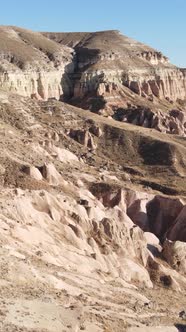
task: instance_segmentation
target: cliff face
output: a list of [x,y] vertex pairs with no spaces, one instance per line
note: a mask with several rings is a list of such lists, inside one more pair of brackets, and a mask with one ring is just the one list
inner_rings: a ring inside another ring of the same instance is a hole
[[163,100],[169,104],[166,108],[170,109],[170,105],[178,101],[184,101],[186,97],[186,70],[178,68],[169,63],[168,59],[162,53],[122,35],[117,31],[107,31],[92,33],[38,33],[15,27],[8,27],[0,26],[0,88],[12,92],[38,99],[46,100],[50,98],[63,99],[87,109],[111,116],[118,108],[127,107],[128,103],[144,105],[149,107],[146,102],[153,104],[155,101],[156,109]]
[[112,93],[116,88],[120,90],[125,86],[140,96],[152,100],[154,96],[161,99],[165,99],[171,102],[177,101],[179,99],[184,100],[186,96],[186,74],[177,68],[159,68],[155,69],[151,74],[148,69],[144,68],[140,69],[136,68],[130,68],[127,73],[122,70],[115,70],[109,69],[88,71],[82,72],[80,79],[77,81],[75,81],[74,93],[74,97],[84,97],[87,93],[96,92],[97,95],[102,95],[104,96],[106,92]]
[[129,72],[124,83],[125,85],[138,94],[143,97],[150,96],[152,95],[159,98],[163,98],[174,101],[178,99],[184,100],[186,96],[186,77],[184,72],[177,68],[164,68],[158,67],[160,68],[155,68],[153,73],[149,72],[145,70],[140,71],[136,70]]
[[178,99],[182,100],[186,98],[186,75],[185,70],[180,69],[169,63],[168,58],[161,53],[147,46],[121,35],[118,31],[104,31],[95,33],[46,33],[45,35],[50,38],[61,44],[65,44],[74,48],[77,55],[77,61],[74,79],[74,96],[84,96],[88,93],[96,92],[103,95],[107,91],[111,92],[116,86],[122,89],[122,86],[126,86],[140,96],[152,99],[154,97],[175,101]]
[[0,75],[0,84],[1,88],[5,89],[11,92],[18,93],[24,96],[29,96],[34,97],[38,99],[43,99],[47,100],[48,98],[53,97],[59,99],[62,94],[62,88],[60,83],[62,75],[63,75],[63,71],[59,72],[55,71],[45,72],[40,71],[40,72],[27,71],[23,73],[24,72],[18,71],[14,71],[12,72],[4,73]]
[[[92,59],[88,65],[86,60],[84,67],[82,61],[78,65],[78,70],[82,71],[80,79],[75,84],[75,90],[74,92],[75,96],[80,95],[85,95],[87,92],[96,91],[100,94],[104,94],[108,89],[113,90],[113,85],[121,88],[124,85],[137,94],[143,97],[155,96],[155,97],[174,101],[178,99],[185,99],[186,95],[186,77],[185,72],[175,67],[166,65],[157,60],[157,54],[154,53],[153,60],[144,60],[148,61],[147,66],[140,66],[141,62],[145,61],[139,57],[139,67],[137,63],[127,68],[121,68],[121,66],[114,68],[116,62],[118,59],[116,54],[112,54],[108,60],[108,55],[102,55],[102,56],[98,63],[93,64]],[[156,58],[156,64],[152,64],[151,61],[155,61]]]
[[[41,34],[15,27],[0,27],[0,88],[25,96],[34,97],[38,99],[47,99],[51,97],[59,98],[63,93],[63,89],[65,85],[65,72],[72,71],[73,69],[72,56],[73,50],[65,46],[61,46],[41,35]],[[61,82],[63,77],[63,85]]]
[[88,93],[94,93],[99,96],[108,92],[112,95],[113,90],[120,89],[125,86],[140,96],[148,98],[156,97],[174,101],[178,99],[184,100],[186,96],[186,72],[168,63],[168,59],[159,52],[151,48],[122,35],[117,31],[108,31],[93,33],[45,33],[45,35],[15,27],[0,27],[0,87],[27,96],[34,96],[45,99],[52,97],[59,99],[64,91],[65,97],[79,97],[83,98]]

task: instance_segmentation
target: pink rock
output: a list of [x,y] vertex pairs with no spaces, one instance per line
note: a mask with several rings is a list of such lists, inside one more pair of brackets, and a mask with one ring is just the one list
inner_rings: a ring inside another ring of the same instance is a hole
[[127,210],[127,213],[131,220],[141,228],[145,231],[148,231],[149,227],[148,223],[148,219],[146,209],[146,205],[148,200],[136,199],[133,204],[131,204]]
[[165,197],[157,195],[154,199],[147,203],[147,212],[149,227],[150,232],[154,233],[159,239],[163,239],[166,235],[166,234],[169,230],[174,224],[177,217],[181,211],[183,207],[183,203],[180,199],[174,198],[176,199],[172,199]]
[[185,275],[186,275],[186,243],[184,242],[177,241],[175,242],[168,240],[166,240],[163,245],[163,252],[162,250],[163,256],[170,265],[175,269]]
[[186,206],[184,206],[181,211],[177,216],[176,221],[175,219],[174,223],[170,229],[167,233],[167,238],[173,241],[181,241],[186,242]]

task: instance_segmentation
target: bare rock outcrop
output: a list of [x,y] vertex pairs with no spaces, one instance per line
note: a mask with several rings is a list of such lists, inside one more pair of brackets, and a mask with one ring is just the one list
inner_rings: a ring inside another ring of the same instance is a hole
[[22,171],[29,175],[32,178],[39,181],[43,179],[43,177],[41,173],[37,167],[33,166],[24,166],[22,169]]
[[[170,64],[167,58],[162,53],[155,50],[150,47],[124,36],[118,31],[100,31],[102,32],[90,33],[45,33],[45,36],[60,43],[68,46],[72,46],[75,50],[77,55],[77,65],[76,72],[78,72],[78,81],[77,74],[74,75],[74,92],[73,96],[82,98],[89,94],[90,96],[94,93],[100,96],[109,95],[117,104],[117,99],[121,97],[123,85],[140,96],[151,99],[156,98],[165,99],[171,101],[175,101],[178,99],[184,100],[186,96],[186,77],[185,70],[176,67]],[[116,89],[119,93],[115,94]]]
[[131,108],[120,108],[115,111],[113,118],[116,120],[133,124],[147,128],[153,128],[161,132],[183,136],[186,136],[186,113],[183,111],[175,109],[171,109],[171,110],[167,112],[158,111],[153,111],[152,109],[138,106]]
[[[106,69],[102,71],[88,72],[82,73],[81,80],[76,84],[74,92],[74,97],[84,97],[88,93],[95,92],[99,96],[106,96],[108,93],[114,100],[114,94],[117,100],[119,93],[114,92],[121,91],[122,93],[122,86],[125,86],[138,95],[149,100],[153,101],[153,97],[161,99],[165,99],[169,101],[175,101],[179,99],[184,100],[186,97],[185,89],[186,91],[186,77],[185,72],[175,67],[165,68],[163,67],[158,69],[154,67],[154,74],[151,74],[148,67],[137,69],[133,64],[134,68],[125,71],[118,68],[118,70]],[[99,65],[101,66],[101,62]]]
[[167,239],[166,240],[163,245],[163,250],[162,252],[164,257],[169,264],[175,269],[180,272],[184,275],[186,275],[186,244],[185,242],[175,241],[171,241]]
[[104,183],[95,183],[91,185],[90,190],[105,207],[110,208],[118,207],[121,208],[134,224],[139,226],[143,231],[153,233],[162,243],[167,238],[172,241],[185,241],[185,234],[186,230],[185,223],[185,214],[186,208],[184,202],[178,198],[171,198],[158,195],[148,194],[128,189],[126,190],[121,188],[117,185],[111,185]]
[[51,163],[45,163],[43,166],[39,167],[39,171],[40,171],[43,177],[48,183],[52,185],[57,186],[60,184],[64,184],[65,183],[62,177],[56,169],[54,165]]
[[175,241],[179,240],[180,241],[186,242],[186,225],[185,221],[186,215],[186,207],[184,206],[174,222],[174,223],[170,230],[168,231],[167,236],[170,240]]
[[[66,80],[66,72],[72,71],[74,66],[72,62],[72,54],[73,50],[65,46],[62,46],[48,39],[41,34],[28,30],[15,27],[0,26],[0,37],[1,41],[0,46],[0,87],[8,91],[31,97],[37,100],[52,98],[60,99],[66,89],[68,90],[68,80]],[[63,78],[63,84],[61,84],[62,76]],[[5,40],[9,42],[4,43]]]
[[[112,115],[115,110],[121,107],[126,107],[128,102],[135,98],[136,93],[142,102],[150,102],[163,100],[170,104],[177,101],[184,101],[186,97],[186,71],[170,64],[167,58],[162,53],[122,35],[117,31],[105,31],[93,33],[38,33],[15,27],[0,26],[0,33],[1,42],[0,47],[0,87],[8,91],[31,97],[36,100],[46,100],[51,98],[67,100],[75,104],[107,116]],[[171,119],[166,120],[171,133],[179,133],[185,131],[184,125],[179,116],[170,115]],[[143,123],[145,127],[149,126],[147,116]],[[151,125],[153,129],[162,124]],[[177,118],[172,123],[172,118]],[[8,43],[3,42],[8,39]]]
[[100,137],[104,134],[103,133],[100,127],[95,125],[92,125],[89,129],[90,133],[94,134],[95,136],[99,138]]
[[91,149],[96,149],[97,146],[95,142],[94,141],[93,137],[88,130],[82,130],[70,129],[69,136],[74,139],[79,143]]
[[155,196],[153,200],[150,201],[147,205],[147,212],[149,227],[150,231],[154,233],[159,239],[164,239],[162,238],[166,236],[166,234],[173,226],[177,217],[183,208],[184,204],[180,199],[170,199],[166,197],[159,196]]

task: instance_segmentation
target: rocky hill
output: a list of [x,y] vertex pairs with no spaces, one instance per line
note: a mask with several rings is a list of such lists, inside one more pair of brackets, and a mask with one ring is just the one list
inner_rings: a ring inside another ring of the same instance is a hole
[[[5,332],[78,332],[83,330],[89,332],[128,332],[185,331],[186,323],[186,180],[185,101],[185,86],[184,71],[170,64],[162,54],[142,44],[135,42],[115,31],[92,33],[38,33],[15,27],[0,27],[0,34],[0,271],[0,331]],[[143,92],[145,83],[149,93]],[[140,90],[135,90],[133,86],[139,86]]]
[[57,42],[62,45],[66,45],[75,49],[77,58],[76,71],[82,74],[75,86],[74,96],[82,96],[89,92],[96,90],[103,93],[113,89],[114,85],[119,88],[123,85],[130,89],[141,96],[146,98],[153,96],[170,100],[185,99],[186,77],[185,70],[177,68],[169,63],[168,58],[158,51],[143,44],[124,36],[118,31],[104,31],[93,33],[45,33],[44,35]]
[[[168,59],[162,53],[122,35],[117,31],[107,31],[92,33],[38,33],[15,27],[0,26],[0,88],[33,98],[45,100],[49,98],[56,98],[100,114],[104,116],[112,116],[117,119],[118,110],[123,110],[125,115],[120,121],[130,122],[131,109],[143,108],[143,115],[139,120],[139,116],[133,117],[133,123],[142,126],[152,128],[166,132],[185,136],[185,114],[181,111],[185,110],[186,73],[185,69],[181,69],[169,63]],[[173,109],[179,111],[171,113]]]
[[51,97],[59,99],[63,92],[61,81],[62,77],[67,69],[67,67],[69,71],[73,70],[72,54],[73,50],[65,46],[61,46],[50,40],[38,33],[15,27],[0,26],[0,87],[8,91],[18,93],[24,96],[34,97],[38,99],[43,99],[45,100]]

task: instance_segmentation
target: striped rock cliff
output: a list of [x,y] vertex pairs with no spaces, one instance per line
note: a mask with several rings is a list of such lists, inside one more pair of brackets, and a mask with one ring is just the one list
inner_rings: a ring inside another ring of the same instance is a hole
[[143,97],[153,97],[164,98],[171,101],[175,101],[178,99],[184,100],[186,96],[186,71],[170,64],[168,58],[158,51],[150,47],[129,38],[123,35],[118,31],[103,31],[92,33],[45,33],[46,36],[54,40],[62,45],[73,47],[76,53],[76,64],[73,77],[74,81],[74,88],[73,95],[76,97],[82,97],[89,93],[95,92],[99,95],[105,95],[108,91],[111,95],[117,89],[122,90],[122,86],[125,86],[139,95]]
[[15,27],[0,26],[0,88],[11,92],[20,94],[24,96],[34,97],[38,99],[47,99],[51,97],[59,99],[62,94],[65,83],[65,72],[73,70],[73,64],[71,60],[73,51],[69,48],[65,46],[61,46],[50,40],[38,33]]

